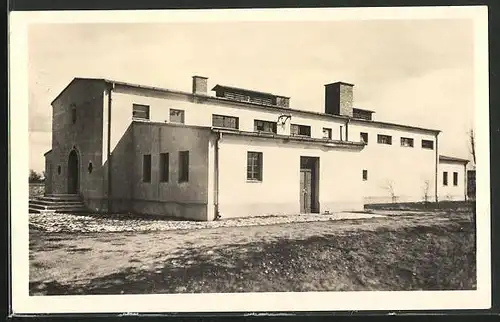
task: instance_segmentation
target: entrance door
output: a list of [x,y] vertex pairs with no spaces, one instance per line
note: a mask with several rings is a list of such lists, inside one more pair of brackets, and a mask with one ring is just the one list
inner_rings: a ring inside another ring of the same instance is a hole
[[312,211],[312,173],[311,169],[300,169],[300,209],[301,213],[311,213]]
[[71,194],[77,194],[79,189],[79,165],[78,156],[75,150],[71,150],[68,160],[68,193]]

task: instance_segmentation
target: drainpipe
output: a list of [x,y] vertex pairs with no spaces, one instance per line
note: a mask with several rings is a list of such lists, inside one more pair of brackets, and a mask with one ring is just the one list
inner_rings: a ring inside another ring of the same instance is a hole
[[349,117],[346,121],[345,126],[345,135],[346,141],[349,141],[348,130],[348,126],[350,122],[350,118]]
[[107,179],[108,183],[107,206],[107,210],[108,214],[112,213],[112,177],[111,150],[111,109],[112,99],[111,95],[114,88],[114,82],[112,86],[108,87],[108,121],[107,150],[108,173]]
[[435,198],[436,204],[439,200],[438,199],[438,166],[439,160],[438,143],[438,139],[439,131],[435,136],[435,140],[436,144],[435,149]]
[[467,201],[467,171],[466,166],[467,168],[467,163],[464,163],[464,201]]
[[215,165],[214,174],[214,202],[215,216],[214,220],[216,220],[220,218],[219,209],[219,142],[222,138],[222,133],[218,132],[215,143],[215,148],[214,161]]

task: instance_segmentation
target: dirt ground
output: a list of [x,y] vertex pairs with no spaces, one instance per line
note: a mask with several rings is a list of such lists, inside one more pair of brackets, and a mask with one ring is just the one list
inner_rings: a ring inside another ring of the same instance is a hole
[[278,225],[154,232],[100,233],[50,233],[30,230],[30,295],[81,294],[127,294],[201,292],[244,292],[372,290],[455,289],[472,289],[476,288],[475,239],[474,228],[466,211],[416,214],[367,219],[285,224]]

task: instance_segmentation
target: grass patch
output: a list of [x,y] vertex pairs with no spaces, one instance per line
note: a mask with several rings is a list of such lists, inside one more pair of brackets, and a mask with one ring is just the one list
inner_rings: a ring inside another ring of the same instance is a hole
[[393,203],[371,204],[365,205],[365,211],[374,210],[389,210],[412,211],[439,211],[462,212],[470,212],[471,210],[475,211],[475,201],[442,201],[438,202],[423,202],[401,203]]

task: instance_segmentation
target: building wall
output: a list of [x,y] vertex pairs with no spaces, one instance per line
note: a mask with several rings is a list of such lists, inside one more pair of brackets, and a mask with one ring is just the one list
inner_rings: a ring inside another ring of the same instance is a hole
[[[269,215],[296,214],[300,213],[300,156],[320,157],[319,172],[319,198],[320,212],[331,211],[363,210],[363,202],[361,192],[361,179],[358,173],[360,154],[359,150],[344,150],[315,146],[308,144],[258,138],[223,135],[222,139],[219,144],[219,210],[222,218]],[[247,182],[247,151],[263,152],[263,180],[259,182]]]
[[254,131],[254,119],[277,122],[279,116],[288,113],[292,116],[284,126],[277,125],[277,134],[290,135],[290,124],[297,124],[310,125],[312,137],[322,138],[322,127],[332,128],[332,139],[340,139],[340,126],[345,126],[345,120],[322,116],[311,117],[299,112],[287,112],[237,106],[236,104],[201,101],[197,103],[189,100],[181,95],[156,93],[149,91],[117,87],[113,93],[113,110],[117,115],[113,114],[112,136],[115,137],[112,141],[114,145],[124,132],[127,126],[132,120],[132,104],[139,104],[150,105],[150,120],[154,122],[164,122],[169,123],[170,108],[184,110],[186,125],[212,126],[212,115],[216,114],[239,117],[239,129],[243,131]]
[[[422,131],[414,130],[403,130],[384,128],[375,125],[354,121],[349,124],[349,140],[360,140],[360,132],[368,132],[368,143],[362,151],[362,162],[357,171],[356,178],[362,178],[362,169],[367,170],[368,174],[367,180],[363,182],[363,192],[366,203],[384,203],[393,201],[391,191],[394,191],[395,201],[404,202],[413,202],[424,201],[426,194],[429,201],[435,201],[436,143],[433,150],[421,148],[421,139],[436,141],[435,137]],[[377,139],[378,134],[388,135],[392,136],[392,145],[378,144]],[[414,138],[414,147],[402,147],[400,143],[400,137]]]
[[[352,121],[349,125],[348,141],[360,141],[359,132],[369,132],[369,145],[361,152],[363,161],[356,174],[355,178],[362,178],[362,169],[368,170],[368,180],[361,183],[366,203],[387,202],[392,201],[390,190],[392,186],[398,201],[423,201],[426,197],[434,201],[436,155],[434,150],[421,149],[421,139],[435,140],[434,135],[427,132],[416,130],[403,130],[391,128],[382,128],[378,125]],[[239,130],[248,131],[253,131],[253,123],[255,119],[274,121],[285,112],[243,107],[224,103],[209,102],[205,100],[200,100],[196,103],[182,95],[171,93],[167,94],[150,91],[133,89],[118,86],[113,93],[113,113],[112,138],[113,147],[132,120],[132,104],[150,105],[150,120],[156,122],[164,122],[169,123],[169,113],[171,108],[185,110],[185,125],[211,126],[212,120],[212,114],[218,114],[239,117]],[[290,124],[311,125],[311,137],[320,139],[323,135],[323,128],[332,128],[332,139],[346,139],[346,131],[345,120],[321,116],[315,116],[290,111],[291,117],[283,127],[278,125],[277,130],[279,134],[290,134]],[[393,142],[391,146],[382,145],[377,143],[377,134],[386,134],[392,136]],[[414,148],[400,147],[400,136],[414,138]],[[394,166],[394,160],[398,160],[398,166]]]
[[53,152],[49,151],[51,152],[46,153],[44,157],[45,157],[45,171],[44,190],[44,194],[51,194],[52,192],[52,167],[53,169],[51,157]]
[[[440,161],[439,165],[438,182],[438,196],[440,201],[449,200],[465,200],[466,196],[466,174],[464,164],[462,163],[446,161]],[[444,171],[448,173],[448,180],[447,185],[444,185],[443,179],[443,175]],[[454,185],[453,178],[453,174],[455,172],[457,173],[458,177],[457,185]]]
[[[207,214],[209,170],[209,142],[211,135],[210,128],[197,128],[164,124],[133,122],[133,139],[132,165],[129,171],[122,173],[123,176],[128,175],[131,179],[130,191],[124,190],[121,196],[126,198],[128,194],[132,194],[133,206],[133,212],[144,214],[164,215],[199,220],[207,220]],[[189,181],[179,183],[179,151],[189,151]],[[160,182],[160,153],[169,153],[169,182]],[[151,154],[151,183],[143,182],[143,158],[144,154]],[[127,170],[124,165],[123,170]]]
[[[104,83],[84,80],[76,80],[52,105],[53,110],[52,119],[52,150],[50,158],[52,166],[51,177],[52,193],[61,194],[67,193],[68,159],[71,150],[76,148],[79,159],[79,189],[81,194],[85,199],[102,197],[103,190],[102,144],[103,100]],[[72,123],[72,104],[76,105],[76,123]],[[94,166],[91,174],[88,170],[88,166],[91,161]]]

